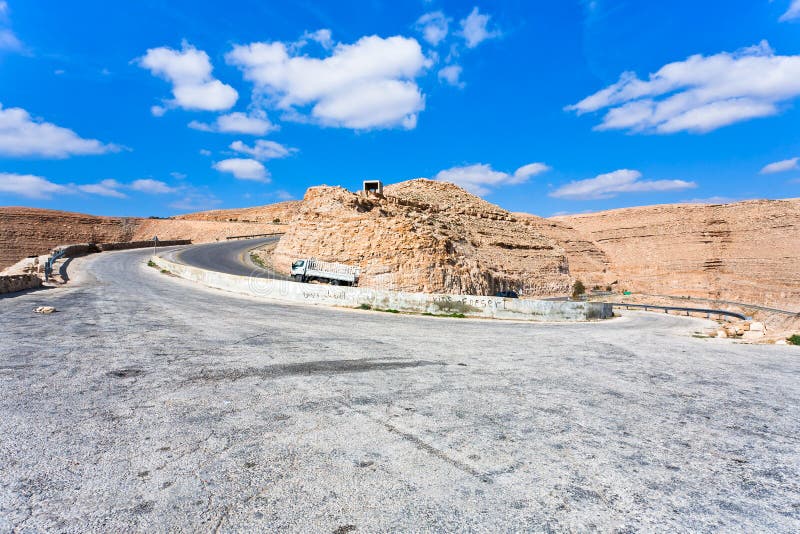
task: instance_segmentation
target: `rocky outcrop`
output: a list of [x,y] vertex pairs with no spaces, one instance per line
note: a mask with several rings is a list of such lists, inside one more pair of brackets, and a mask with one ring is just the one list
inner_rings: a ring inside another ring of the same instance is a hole
[[721,205],[684,204],[641,207],[553,218],[555,222],[568,225],[585,236],[606,254],[610,261],[610,268],[620,279],[620,288],[645,293],[689,296],[745,302],[795,311],[800,310],[800,199],[784,200],[760,200]]
[[574,278],[582,281],[587,288],[599,287],[604,289],[618,280],[612,269],[610,259],[604,251],[588,238],[566,223],[522,213],[514,213],[516,217],[526,221],[538,232],[556,241],[565,251],[568,261],[570,274]]
[[34,274],[20,274],[18,275],[0,276],[0,294],[11,293],[28,289],[37,288],[42,285],[40,278]]
[[137,219],[113,217],[102,217],[59,211],[17,207],[0,208],[0,270],[25,257],[47,253],[55,246],[67,243],[86,242],[106,242],[131,240],[137,225]]
[[458,293],[484,295],[510,289],[526,295],[550,295],[567,293],[571,282],[565,250],[552,239],[535,230],[535,225],[527,218],[522,219],[451,184],[419,179],[388,186],[384,191],[385,196],[355,194],[338,187],[315,187],[308,190],[298,212],[274,253],[274,264],[278,270],[287,272],[295,258],[309,257],[361,266],[360,286],[411,291]]

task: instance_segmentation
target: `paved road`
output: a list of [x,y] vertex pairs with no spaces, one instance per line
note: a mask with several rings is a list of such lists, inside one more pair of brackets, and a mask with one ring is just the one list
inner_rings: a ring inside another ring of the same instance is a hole
[[182,249],[174,255],[179,261],[199,268],[237,275],[270,278],[288,279],[288,277],[262,268],[255,265],[249,260],[249,251],[260,246],[278,241],[279,237],[270,237],[266,238],[235,240],[190,246]]
[[[0,300],[0,531],[355,531],[685,531],[796,532],[800,529],[800,355],[796,347],[754,346],[691,337],[706,320],[632,312],[619,319],[595,324],[533,324],[435,318],[272,304],[198,287],[145,266],[149,251],[122,251],[75,260],[72,286]],[[37,305],[55,305],[60,312],[48,316],[32,314]]]

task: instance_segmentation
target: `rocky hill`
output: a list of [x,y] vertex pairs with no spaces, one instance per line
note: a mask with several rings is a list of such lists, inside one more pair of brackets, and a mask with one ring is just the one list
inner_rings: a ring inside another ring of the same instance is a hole
[[316,187],[309,189],[297,214],[274,252],[274,264],[278,270],[287,271],[295,258],[308,257],[357,265],[362,268],[361,286],[413,291],[490,294],[500,290],[513,289],[527,295],[551,295],[567,293],[571,283],[565,250],[555,241],[537,230],[531,216],[520,218],[451,184],[420,179],[388,186],[383,197],[353,193],[338,187]]
[[45,254],[57,245],[80,242],[108,242],[151,239],[154,234],[163,239],[190,239],[201,243],[231,236],[287,231],[270,258],[278,269],[288,271],[293,258],[312,257],[357,265],[363,268],[362,285],[403,290],[485,294],[512,288],[526,295],[566,294],[573,280],[580,279],[589,287],[609,285],[642,293],[741,301],[800,312],[800,199],[751,201],[722,205],[683,204],[641,207],[545,219],[524,213],[510,213],[451,184],[420,179],[387,186],[383,198],[326,186],[309,189],[304,200],[251,208],[209,211],[166,219],[103,217],[58,211],[15,207],[0,208],[0,270],[29,255]]
[[514,213],[515,217],[528,222],[532,228],[557,242],[564,250],[568,260],[570,275],[577,280],[581,280],[588,288],[597,287],[605,288],[616,281],[618,277],[613,270],[608,255],[596,244],[565,222],[547,219],[524,213]]
[[176,220],[208,221],[225,222],[243,222],[248,223],[252,222],[267,223],[284,224],[293,218],[297,212],[300,206],[300,201],[287,201],[267,205],[247,208],[214,210],[181,215],[172,218]]
[[113,217],[101,217],[77,213],[22,207],[0,207],[0,271],[27,256],[46,254],[57,245],[85,242],[120,242],[152,239],[156,234],[161,240],[178,239],[190,239],[195,242],[212,241],[234,235],[245,235],[280,231],[285,227],[269,223],[220,222],[212,220],[184,220]]
[[610,269],[618,277],[622,288],[644,293],[691,296],[747,302],[796,311],[800,310],[800,199],[783,200],[760,200],[721,205],[682,204],[641,207],[570,216],[556,217],[550,220],[572,227],[603,251],[610,261]]

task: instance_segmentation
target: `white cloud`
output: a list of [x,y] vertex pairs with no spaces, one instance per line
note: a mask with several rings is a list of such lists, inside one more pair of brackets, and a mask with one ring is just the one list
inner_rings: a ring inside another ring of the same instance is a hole
[[414,39],[397,36],[386,38],[367,36],[350,45],[337,44],[330,55],[322,59],[298,55],[282,42],[265,43],[261,42],[236,46],[226,57],[228,62],[239,67],[271,106],[284,111],[287,118],[298,120],[304,117],[302,108],[309,106],[311,119],[323,125],[359,129],[402,127],[410,129],[415,127],[418,113],[424,108],[424,97],[414,80],[426,67],[427,61],[418,42]]
[[278,128],[270,122],[264,113],[259,111],[250,115],[240,112],[235,112],[217,117],[214,123],[209,124],[196,121],[189,122],[189,127],[195,129],[203,131],[225,133],[236,133],[254,135],[263,135]]
[[178,210],[193,211],[212,209],[222,203],[221,200],[212,194],[194,191],[189,193],[181,199],[178,200],[169,204],[170,207]]
[[549,166],[542,163],[530,163],[519,168],[515,171],[513,176],[516,181],[508,183],[521,183],[528,180],[529,178],[550,170]]
[[776,55],[767,42],[763,40],[759,45],[730,53],[725,52],[710,56],[694,55],[685,60],[665,65],[646,80],[641,80],[632,72],[623,73],[618,82],[566,108],[580,114],[608,109],[598,130],[623,129],[635,132],[648,132],[666,134],[684,131],[703,133],[744,120],[778,114],[781,110],[780,105],[800,95],[800,55],[788,56]]
[[209,156],[213,153],[210,150],[206,149],[200,149],[198,153],[204,156]]
[[531,163],[521,167],[512,174],[494,170],[489,164],[477,164],[452,168],[440,171],[434,178],[434,180],[453,183],[476,195],[484,195],[490,193],[492,188],[507,185],[514,185],[526,182],[529,178],[547,171],[550,167],[542,163]]
[[297,149],[288,147],[276,142],[262,139],[256,141],[254,146],[249,146],[241,141],[235,141],[229,146],[232,150],[249,155],[258,160],[263,161],[284,158],[298,151]]
[[713,197],[701,198],[696,198],[684,200],[680,201],[683,203],[696,204],[727,204],[737,202],[735,198],[720,196],[711,196]]
[[0,51],[6,50],[9,51],[16,51],[22,49],[22,44],[16,36],[10,29],[5,28],[0,28]]
[[[161,76],[172,83],[174,100],[167,102],[167,106],[177,106],[191,110],[222,111],[231,108],[238,100],[238,93],[234,88],[212,77],[212,66],[207,53],[184,42],[180,51],[165,47],[148,49],[145,55],[138,59],[139,65],[149,70],[154,75]],[[156,117],[162,115],[166,108],[155,105],[151,110]]]
[[800,168],[800,157],[797,157],[768,164],[761,169],[760,174],[770,174],[795,170]]
[[55,194],[64,194],[70,192],[69,188],[49,181],[39,176],[31,175],[24,175],[9,173],[0,173],[0,194],[16,195],[34,199],[49,199]]
[[594,178],[570,182],[549,194],[553,197],[581,200],[612,198],[621,193],[671,191],[695,188],[696,183],[679,180],[656,180],[652,181],[640,180],[642,174],[637,170],[622,169],[610,173],[598,175]]
[[290,47],[293,51],[297,51],[307,45],[309,41],[314,41],[327,50],[331,49],[335,44],[332,38],[332,34],[330,29],[321,29],[314,32],[310,32],[306,31],[300,39],[292,44]]
[[169,187],[165,182],[149,179],[136,180],[127,185],[113,179],[106,179],[97,183],[83,184],[70,183],[65,185],[57,184],[39,176],[4,173],[0,173],[0,194],[14,194],[30,198],[47,199],[56,194],[69,194],[82,193],[117,198],[127,198],[127,195],[121,190],[128,189],[135,191],[153,194],[175,193],[180,189]]
[[292,200],[294,199],[294,195],[285,190],[281,189],[274,192],[274,195],[278,200],[283,201],[287,201]]
[[792,0],[792,1],[787,11],[778,19],[782,22],[794,20],[800,18],[800,0]]
[[458,65],[450,65],[439,70],[438,74],[438,78],[446,82],[450,85],[462,88],[466,85],[460,80],[460,76],[462,72],[462,67]]
[[477,7],[474,7],[468,16],[459,22],[462,28],[461,35],[465,38],[467,48],[474,48],[482,42],[488,39],[494,38],[499,36],[500,32],[496,30],[488,31],[487,26],[491,16],[480,13]]
[[168,186],[165,182],[152,179],[138,179],[131,183],[130,188],[135,191],[151,194],[164,194],[176,192],[178,189]]
[[112,179],[107,179],[95,184],[87,184],[75,186],[77,190],[81,191],[81,192],[103,196],[118,198],[126,198],[126,195],[117,189],[122,188],[122,184]]
[[213,168],[221,172],[226,172],[232,174],[235,178],[243,180],[250,180],[264,182],[269,182],[269,175],[263,164],[258,161],[253,159],[237,158],[232,158],[220,161],[213,164]]
[[20,108],[3,108],[0,103],[0,156],[21,157],[32,157],[65,158],[72,155],[102,154],[109,152],[118,152],[120,148],[112,144],[104,144],[97,140],[80,138],[74,131],[32,118],[27,111]]
[[448,36],[450,18],[449,20],[442,11],[434,11],[436,12],[426,13],[417,20],[416,25],[417,29],[422,33],[424,39],[430,44],[435,47]]
[[4,1],[0,1],[0,26],[7,26],[5,27],[0,27],[0,51],[18,51],[23,48],[22,43],[8,26],[10,21],[8,16],[9,10],[7,2]]

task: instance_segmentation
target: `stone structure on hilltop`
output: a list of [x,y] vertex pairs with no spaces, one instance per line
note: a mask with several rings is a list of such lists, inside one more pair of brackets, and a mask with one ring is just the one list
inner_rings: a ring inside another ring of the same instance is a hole
[[564,249],[552,239],[539,232],[528,218],[520,218],[449,183],[418,179],[385,187],[384,195],[355,194],[338,187],[314,187],[309,189],[299,210],[274,252],[274,265],[278,270],[288,272],[293,259],[308,257],[357,265],[362,268],[360,286],[410,291],[437,292],[485,295],[502,290],[516,290],[525,295],[543,296],[568,293],[572,281]]

